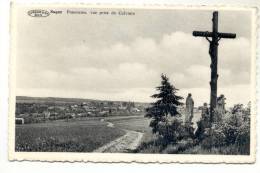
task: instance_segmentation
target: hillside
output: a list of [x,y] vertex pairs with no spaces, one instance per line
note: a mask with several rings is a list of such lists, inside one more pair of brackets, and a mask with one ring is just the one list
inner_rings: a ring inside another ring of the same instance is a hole
[[[55,103],[74,103],[91,102],[112,102],[117,103],[130,102],[128,101],[119,101],[101,100],[90,99],[76,98],[70,98],[52,97],[36,97],[20,96],[16,96],[16,103]],[[136,102],[134,102],[136,105],[141,106],[147,107],[150,103]]]

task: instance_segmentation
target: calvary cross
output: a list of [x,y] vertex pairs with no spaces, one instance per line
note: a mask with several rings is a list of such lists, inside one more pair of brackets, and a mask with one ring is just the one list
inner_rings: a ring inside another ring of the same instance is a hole
[[[205,37],[209,42],[210,43],[209,52],[211,59],[211,66],[210,64],[211,70],[211,78],[210,85],[211,89],[210,98],[210,121],[213,122],[214,120],[214,111],[216,107],[217,103],[217,87],[218,71],[217,73],[218,65],[218,43],[221,38],[227,38],[232,39],[236,38],[236,34],[230,33],[224,33],[218,32],[218,12],[216,11],[213,12],[213,17],[212,21],[213,25],[213,31],[211,32],[205,31],[207,32],[197,31],[193,31],[193,36],[197,37],[197,36],[201,37]],[[208,38],[211,37],[211,40]]]

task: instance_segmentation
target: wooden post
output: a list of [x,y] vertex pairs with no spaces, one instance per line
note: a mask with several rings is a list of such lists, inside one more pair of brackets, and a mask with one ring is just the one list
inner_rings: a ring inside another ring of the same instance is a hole
[[213,122],[214,120],[213,113],[214,115],[214,109],[216,108],[217,102],[217,89],[218,71],[218,32],[218,12],[213,12],[213,16],[212,20],[213,26],[212,25],[213,31],[212,40],[210,44],[210,53],[209,51],[211,58],[211,78],[210,85],[211,89],[210,100],[210,121]]

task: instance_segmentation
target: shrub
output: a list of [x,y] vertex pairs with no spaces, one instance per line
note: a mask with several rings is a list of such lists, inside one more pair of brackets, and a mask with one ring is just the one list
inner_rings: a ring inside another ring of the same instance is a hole
[[[232,111],[220,116],[226,118],[222,119],[224,120],[212,125],[212,127],[205,128],[203,132],[200,128],[202,121],[198,123],[198,129],[196,132],[196,136],[201,142],[202,148],[207,149],[211,149],[212,152],[217,152],[212,150],[214,149],[223,154],[249,154],[250,146],[250,108],[243,109],[243,105],[239,104],[234,106],[231,110]],[[224,149],[228,147],[230,149]],[[197,131],[200,130],[200,132]]]
[[195,133],[195,136],[198,141],[202,141],[205,137],[209,136],[207,135],[205,130],[211,127],[210,126],[209,118],[205,117],[203,118],[197,122],[197,127],[198,127]]
[[183,125],[182,121],[177,117],[172,117],[171,120],[166,120],[166,122],[160,122],[158,125],[158,134],[163,138],[161,139],[165,141],[165,143],[172,144],[176,143],[181,140],[184,139],[190,138],[194,138],[194,132],[193,134],[194,129],[192,126],[188,125]]
[[243,125],[238,129],[238,133],[235,141],[235,145],[238,146],[239,152],[242,154],[250,154],[250,126],[249,122]]
[[227,145],[230,145],[235,143],[238,133],[238,128],[240,128],[229,124],[225,124],[222,128],[223,131],[226,137],[226,141]]
[[205,134],[206,137],[202,140],[201,144],[203,148],[209,149],[213,147],[220,147],[225,145],[226,143],[226,137],[222,130],[222,126],[220,125],[216,125],[215,127],[209,128],[206,129]]

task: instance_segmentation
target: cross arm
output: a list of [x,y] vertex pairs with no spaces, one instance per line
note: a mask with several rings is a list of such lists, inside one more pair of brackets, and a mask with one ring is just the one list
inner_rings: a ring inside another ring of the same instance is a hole
[[[193,31],[193,36],[198,37],[212,37],[213,35],[213,33],[211,32],[195,31]],[[236,38],[236,34],[230,33],[218,33],[218,37],[221,38]]]
[[198,31],[193,31],[193,36],[198,37],[196,36],[203,37],[212,37],[212,32],[208,32]]
[[232,39],[236,38],[236,34],[230,33],[218,33],[218,37],[223,38],[231,38]]

